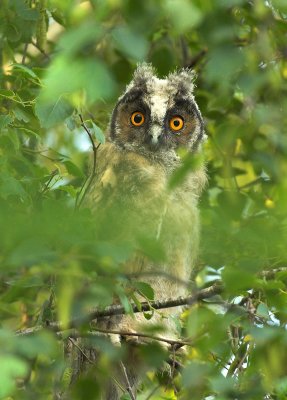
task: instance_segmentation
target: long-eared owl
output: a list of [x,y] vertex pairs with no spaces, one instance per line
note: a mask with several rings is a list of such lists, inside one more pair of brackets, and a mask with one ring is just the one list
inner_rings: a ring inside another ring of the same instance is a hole
[[[187,287],[179,282],[188,282],[198,253],[199,225],[198,200],[206,181],[205,167],[202,163],[191,169],[177,185],[170,185],[171,178],[182,166],[182,155],[197,158],[205,138],[202,116],[193,95],[194,72],[186,69],[179,70],[162,79],[157,77],[152,66],[148,64],[141,64],[137,68],[131,81],[113,110],[107,134],[107,142],[98,148],[96,175],[87,197],[87,202],[93,213],[99,228],[99,235],[102,240],[121,241],[132,245],[135,250],[129,260],[124,262],[122,266],[123,272],[149,284],[153,288],[156,300],[163,300],[186,295]],[[111,317],[97,322],[97,326],[117,330],[139,332],[145,324],[163,324],[164,330],[162,337],[173,338],[177,337],[174,319],[180,317],[181,307],[156,311],[150,321],[146,321],[141,313],[132,316]],[[162,256],[157,260],[145,254],[143,242],[160,249]],[[123,338],[116,336],[112,340],[120,342]],[[108,398],[117,398],[111,394]]]

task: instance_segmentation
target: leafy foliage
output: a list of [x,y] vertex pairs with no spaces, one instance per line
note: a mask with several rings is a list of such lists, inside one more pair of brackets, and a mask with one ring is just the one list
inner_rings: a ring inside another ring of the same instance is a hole
[[[205,120],[208,137],[205,152],[210,182],[202,200],[202,240],[201,267],[193,275],[199,288],[221,277],[225,286],[224,294],[192,306],[184,315],[185,336],[192,339],[183,371],[172,379],[156,372],[168,355],[155,342],[141,349],[141,357],[151,367],[138,398],[146,399],[152,391],[154,399],[264,399],[285,399],[287,395],[286,364],[286,271],[287,208],[286,157],[287,61],[286,56],[287,8],[285,0],[219,1],[164,0],[152,1],[2,0],[0,6],[0,169],[0,251],[1,273],[0,305],[1,325],[0,333],[1,399],[51,399],[55,388],[61,391],[69,384],[69,373],[61,352],[61,344],[54,334],[44,331],[34,335],[16,336],[14,331],[59,320],[65,325],[72,317],[84,314],[92,307],[106,307],[116,295],[129,313],[131,302],[139,302],[140,294],[149,301],[153,299],[153,290],[140,280],[133,287],[121,270],[121,263],[128,259],[133,249],[126,243],[112,243],[102,240],[95,242],[95,227],[89,210],[82,206],[75,212],[74,207],[88,173],[90,142],[78,116],[82,114],[97,144],[105,142],[101,128],[106,126],[115,99],[128,81],[137,62],[144,60],[152,62],[162,76],[177,67],[193,67],[198,74],[196,97]],[[86,376],[74,386],[73,399],[97,398],[102,383],[107,379],[111,365],[121,357],[123,349],[117,349],[99,336],[94,342],[103,352],[97,368],[97,379]],[[177,171],[170,185],[176,185],[195,161],[187,159],[182,171]],[[160,250],[143,243],[146,254],[158,260]]]

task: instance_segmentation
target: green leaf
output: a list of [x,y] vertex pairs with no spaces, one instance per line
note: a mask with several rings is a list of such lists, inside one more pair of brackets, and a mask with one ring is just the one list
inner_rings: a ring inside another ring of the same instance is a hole
[[200,9],[187,0],[166,0],[164,3],[164,7],[167,14],[177,34],[180,34],[194,28],[199,24],[203,17],[202,13],[201,13]]
[[242,4],[246,0],[219,0],[218,3],[220,7],[225,7],[229,8],[233,6],[238,6]]
[[0,197],[6,199],[10,196],[17,196],[23,199],[27,198],[27,194],[22,185],[19,181],[12,176],[9,175],[5,173],[1,173],[3,174],[0,177]]
[[135,60],[140,61],[145,59],[147,53],[148,47],[148,43],[144,36],[138,34],[130,30],[130,28],[126,26],[116,27],[113,31],[113,37],[116,48],[122,52],[127,56]]
[[81,177],[81,179],[84,175],[82,171],[81,171],[79,167],[72,162],[68,160],[67,161],[63,161],[63,163],[65,166],[69,174],[74,175],[72,176]]
[[74,186],[70,185],[66,185],[64,186],[60,186],[56,189],[59,190],[63,191],[69,194],[72,198],[76,198],[78,193],[78,188],[77,190]]
[[156,262],[162,262],[166,260],[166,255],[163,247],[162,244],[149,238],[143,237],[142,237],[138,239],[139,243],[140,252],[141,250],[147,257]]
[[120,400],[131,400],[131,396],[127,393],[123,395],[120,397]]
[[23,19],[29,21],[35,21],[38,19],[39,15],[39,14],[38,10],[34,9],[32,9],[29,5],[24,2],[20,0],[13,0],[13,4],[18,15]]
[[154,310],[150,311],[152,312],[144,312],[143,314],[146,320],[148,320],[152,319],[152,318],[154,314]]
[[182,165],[175,170],[170,177],[168,185],[171,190],[182,183],[185,179],[187,177],[188,173],[197,169],[202,163],[202,157],[201,155],[191,154],[188,153],[183,155],[182,160]]
[[146,346],[140,346],[139,351],[141,357],[149,366],[157,368],[161,367],[164,360],[166,359],[167,353],[163,347],[158,343],[157,342],[153,342]]
[[74,114],[70,116],[65,120],[65,122],[67,126],[70,131],[73,131],[76,127],[75,115]]
[[7,37],[8,41],[12,42],[16,42],[20,39],[21,35],[21,34],[19,31],[18,27],[12,24],[7,24],[5,28],[5,33]]
[[[106,65],[96,59],[75,59],[62,56],[55,59],[48,70],[44,80],[45,86],[41,93],[41,97],[49,103],[53,103],[54,99],[60,99],[64,92],[69,97],[77,107],[84,99],[90,103],[103,98],[107,99],[113,94],[114,88],[114,82]],[[70,113],[66,117],[72,114]]]
[[39,77],[37,76],[33,70],[22,64],[12,64],[13,70],[19,70],[23,72],[32,78],[38,81],[40,81]]
[[99,143],[104,144],[105,142],[105,136],[103,132],[97,125],[92,122],[93,132],[94,133],[96,138]]
[[15,93],[11,90],[0,89],[0,95],[1,97],[10,98],[15,96]]
[[235,77],[242,67],[244,62],[244,53],[239,49],[233,46],[229,45],[230,46],[225,45],[223,46],[219,46],[213,49],[209,54],[209,60],[206,69],[206,76],[209,81],[217,83],[219,82],[224,89],[228,85],[231,78]]
[[42,127],[45,128],[50,128],[54,126],[59,123],[64,122],[64,120],[72,114],[74,110],[68,102],[63,96],[58,97],[56,102],[49,102],[41,97],[37,97],[35,105],[35,113],[39,120]]
[[41,238],[36,237],[26,238],[23,237],[21,242],[16,244],[15,245],[11,253],[9,258],[6,259],[8,264],[16,267],[20,265],[26,265],[30,266],[39,263],[47,261],[47,262],[52,261],[55,257],[55,253],[47,243]]
[[148,284],[144,282],[139,282],[135,281],[137,282],[133,282],[133,285],[139,292],[141,294],[146,298],[151,301],[154,300],[154,291],[152,287]]
[[16,388],[16,378],[24,378],[28,371],[26,363],[19,358],[11,355],[0,355],[1,374],[0,397],[1,398],[8,396],[12,394]]
[[120,299],[122,306],[124,307],[125,313],[132,315],[133,315],[133,309],[131,303],[129,301],[128,297],[122,292],[118,292],[118,295]]
[[13,120],[14,119],[13,116],[9,115],[4,115],[0,116],[0,130],[8,126]]
[[65,54],[65,56],[68,55],[69,57],[74,55],[85,46],[96,43],[99,39],[102,33],[102,28],[100,24],[96,24],[91,19],[90,21],[86,21],[86,23],[73,28],[74,29],[66,30],[65,32],[61,37],[59,41],[58,45]]
[[41,332],[31,337],[27,336],[28,337],[20,337],[17,344],[18,351],[23,355],[30,358],[40,356],[38,355],[56,356],[56,348],[57,344],[55,340],[52,335],[47,332]]
[[138,309],[141,311],[142,309],[141,303],[138,299],[134,293],[133,292],[130,296],[133,301]]
[[99,240],[94,244],[93,248],[98,257],[102,257],[104,258],[109,257],[117,263],[122,263],[128,260],[131,255],[132,250],[131,246],[127,243],[115,244],[111,242],[102,242]]
[[265,319],[268,320],[270,319],[269,312],[269,310],[266,304],[264,303],[260,303],[257,308],[256,312],[257,316]]
[[30,120],[30,118],[28,114],[18,107],[16,107],[13,109],[13,113],[15,117],[18,121],[29,122]]
[[182,375],[182,382],[184,387],[191,388],[195,388],[202,384],[208,375],[210,368],[205,362],[193,361],[195,362],[190,362],[184,369]]
[[[272,0],[272,2],[270,2],[271,7],[272,6],[280,12],[285,13],[287,13],[287,5],[285,0]],[[286,16],[285,17],[286,19]]]

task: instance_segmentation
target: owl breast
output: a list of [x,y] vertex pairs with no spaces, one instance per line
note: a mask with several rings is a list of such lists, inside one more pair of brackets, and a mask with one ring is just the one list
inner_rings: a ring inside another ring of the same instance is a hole
[[[185,182],[174,190],[170,191],[168,185],[170,175],[167,167],[163,164],[122,148],[113,143],[107,143],[99,148],[97,174],[89,196],[89,204],[94,212],[101,240],[117,243],[129,243],[135,249],[130,261],[122,266],[127,273],[144,271],[163,270],[188,281],[191,269],[197,253],[199,230],[197,203],[199,193],[204,185],[205,181],[205,174],[203,168],[192,173]],[[148,243],[155,249],[159,250],[162,257],[159,262],[149,260],[145,253],[143,243]]]

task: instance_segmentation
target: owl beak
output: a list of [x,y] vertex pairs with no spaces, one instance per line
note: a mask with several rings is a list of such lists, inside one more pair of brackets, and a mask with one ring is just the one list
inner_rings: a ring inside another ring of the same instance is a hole
[[149,141],[151,145],[155,147],[159,144],[159,140],[161,136],[161,127],[159,126],[153,126],[150,131],[149,137]]

